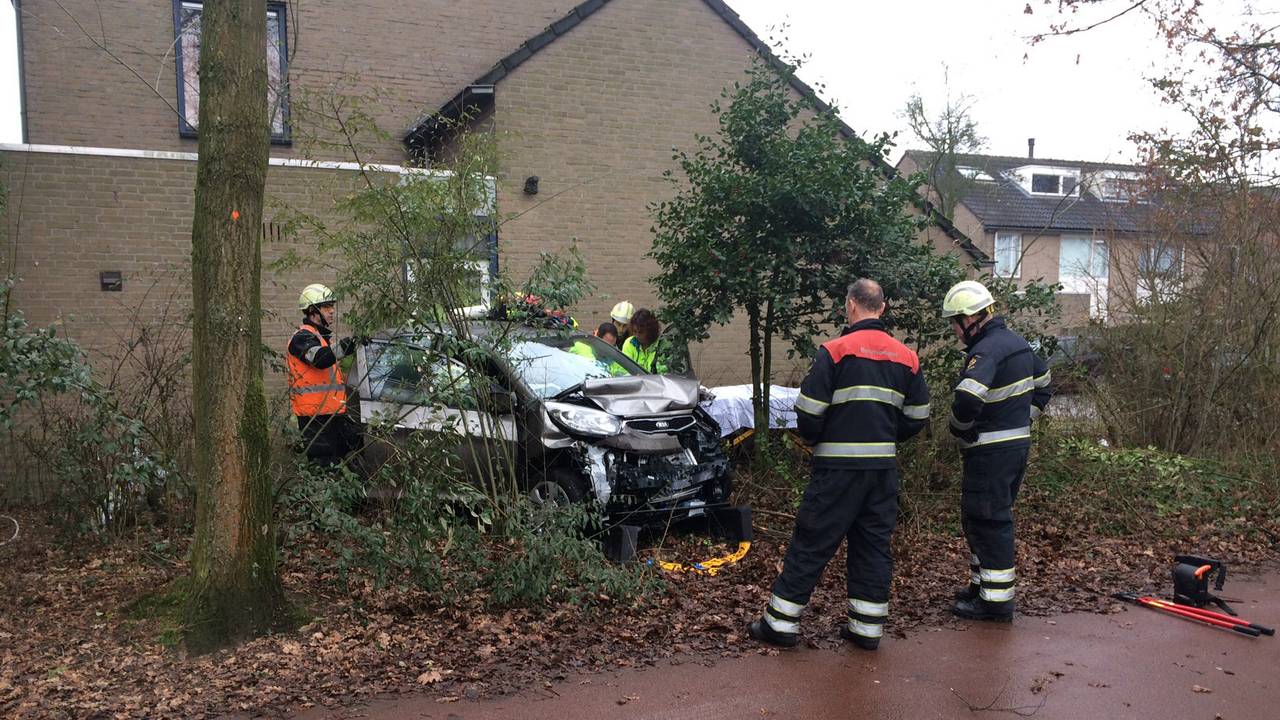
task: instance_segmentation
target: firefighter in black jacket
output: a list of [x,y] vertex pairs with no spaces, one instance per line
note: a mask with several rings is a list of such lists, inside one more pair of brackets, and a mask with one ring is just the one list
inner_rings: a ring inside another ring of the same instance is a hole
[[796,405],[799,434],[813,446],[812,476],[796,515],[795,531],[763,617],[750,624],[749,631],[753,639],[788,648],[798,643],[800,617],[820,576],[840,544],[847,537],[847,623],[841,627],[841,635],[863,649],[877,649],[887,615],[892,567],[890,543],[898,512],[899,482],[895,444],[916,434],[927,424],[929,396],[916,353],[892,338],[879,318],[886,309],[882,290],[876,282],[862,278],[849,287],[845,310],[850,323],[840,337],[823,344],[803,384]]
[[943,316],[953,319],[953,330],[968,348],[963,371],[956,387],[950,422],[951,433],[958,438],[963,451],[962,527],[971,552],[969,585],[956,592],[953,613],[962,618],[1011,622],[1014,609],[1015,560],[1013,506],[1026,469],[1031,437],[1031,421],[1043,412],[1051,396],[1050,373],[1046,365],[1023,338],[1005,326],[1003,318],[992,314],[994,299],[986,287],[975,281],[963,281],[950,288],[943,303]]

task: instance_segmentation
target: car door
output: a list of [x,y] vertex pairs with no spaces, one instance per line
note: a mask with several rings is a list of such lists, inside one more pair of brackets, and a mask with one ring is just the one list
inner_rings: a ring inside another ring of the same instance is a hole
[[[357,363],[361,421],[367,426],[373,460],[379,464],[388,461],[397,449],[425,443],[447,449],[457,466],[483,487],[498,477],[508,477],[516,462],[513,454],[516,438],[514,410],[507,394],[483,368],[472,368],[421,343],[402,339],[373,342],[363,349]],[[418,433],[429,433],[429,438],[415,438]]]

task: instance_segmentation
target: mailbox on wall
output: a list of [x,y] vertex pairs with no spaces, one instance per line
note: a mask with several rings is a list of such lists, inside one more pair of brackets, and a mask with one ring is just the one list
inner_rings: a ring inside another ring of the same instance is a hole
[[115,292],[122,291],[123,285],[122,273],[119,271],[100,271],[100,289],[105,292]]

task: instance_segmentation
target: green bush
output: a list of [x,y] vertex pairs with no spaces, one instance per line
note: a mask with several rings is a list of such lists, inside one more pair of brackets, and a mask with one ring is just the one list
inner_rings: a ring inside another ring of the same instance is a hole
[[488,590],[490,602],[498,606],[519,605],[532,607],[547,602],[592,605],[604,599],[626,600],[640,596],[660,586],[662,581],[645,565],[636,563],[620,565],[609,563],[602,554],[600,544],[592,537],[600,533],[600,520],[589,506],[556,507],[548,511],[521,500],[517,511],[507,514],[504,535],[491,545],[492,571],[482,574],[480,584]]
[[1064,514],[1076,515],[1095,523],[1102,531],[1116,535],[1144,532],[1168,533],[1187,529],[1186,518],[1197,524],[1206,523],[1280,519],[1277,509],[1280,493],[1274,460],[1267,466],[1229,467],[1215,461],[1167,452],[1154,448],[1114,448],[1092,438],[1073,436],[1046,436],[1037,447],[1027,488],[1042,495],[1046,503],[1064,508]]
[[[485,493],[461,480],[447,469],[447,462],[434,462],[434,471],[424,471],[424,463],[407,460],[386,465],[368,480],[345,466],[326,468],[299,461],[284,496],[291,514],[286,525],[292,541],[311,533],[322,539],[330,550],[339,579],[345,583],[356,574],[368,574],[378,587],[390,584],[418,587],[450,601],[483,589],[491,605],[536,607],[548,603],[592,604],[602,597],[628,600],[654,587],[655,579],[641,564],[613,565],[603,555],[598,539],[601,523],[593,508],[583,505],[539,510],[522,497],[512,499],[502,513],[497,513]],[[372,491],[396,498],[382,503],[370,502]],[[441,457],[430,448],[422,448],[417,458]]]
[[0,283],[0,303],[6,310],[0,347],[0,427],[10,429],[25,449],[56,481],[51,498],[56,518],[65,531],[120,533],[139,519],[154,491],[178,473],[173,458],[159,449],[141,417],[121,408],[119,398],[110,386],[96,380],[83,350],[74,342],[58,335],[54,328],[31,328],[22,312],[11,305],[12,279]]

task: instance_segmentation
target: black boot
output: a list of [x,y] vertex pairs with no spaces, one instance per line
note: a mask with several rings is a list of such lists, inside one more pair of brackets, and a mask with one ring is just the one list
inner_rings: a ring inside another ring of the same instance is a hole
[[750,636],[757,641],[783,648],[793,648],[799,643],[799,635],[795,633],[788,633],[776,631],[762,618],[754,621],[749,625],[748,630]]
[[973,620],[1000,622],[1011,622],[1013,618],[1013,602],[992,603],[978,598],[970,600],[957,600],[952,609],[952,613],[958,617]]
[[980,586],[981,585],[970,583],[960,588],[958,588],[953,592],[953,596],[956,601],[969,601],[978,599]]
[[847,624],[842,624],[840,630],[840,634],[842,638],[853,643],[856,646],[864,650],[870,651],[874,651],[878,648],[879,638],[870,638],[859,635],[851,631]]

